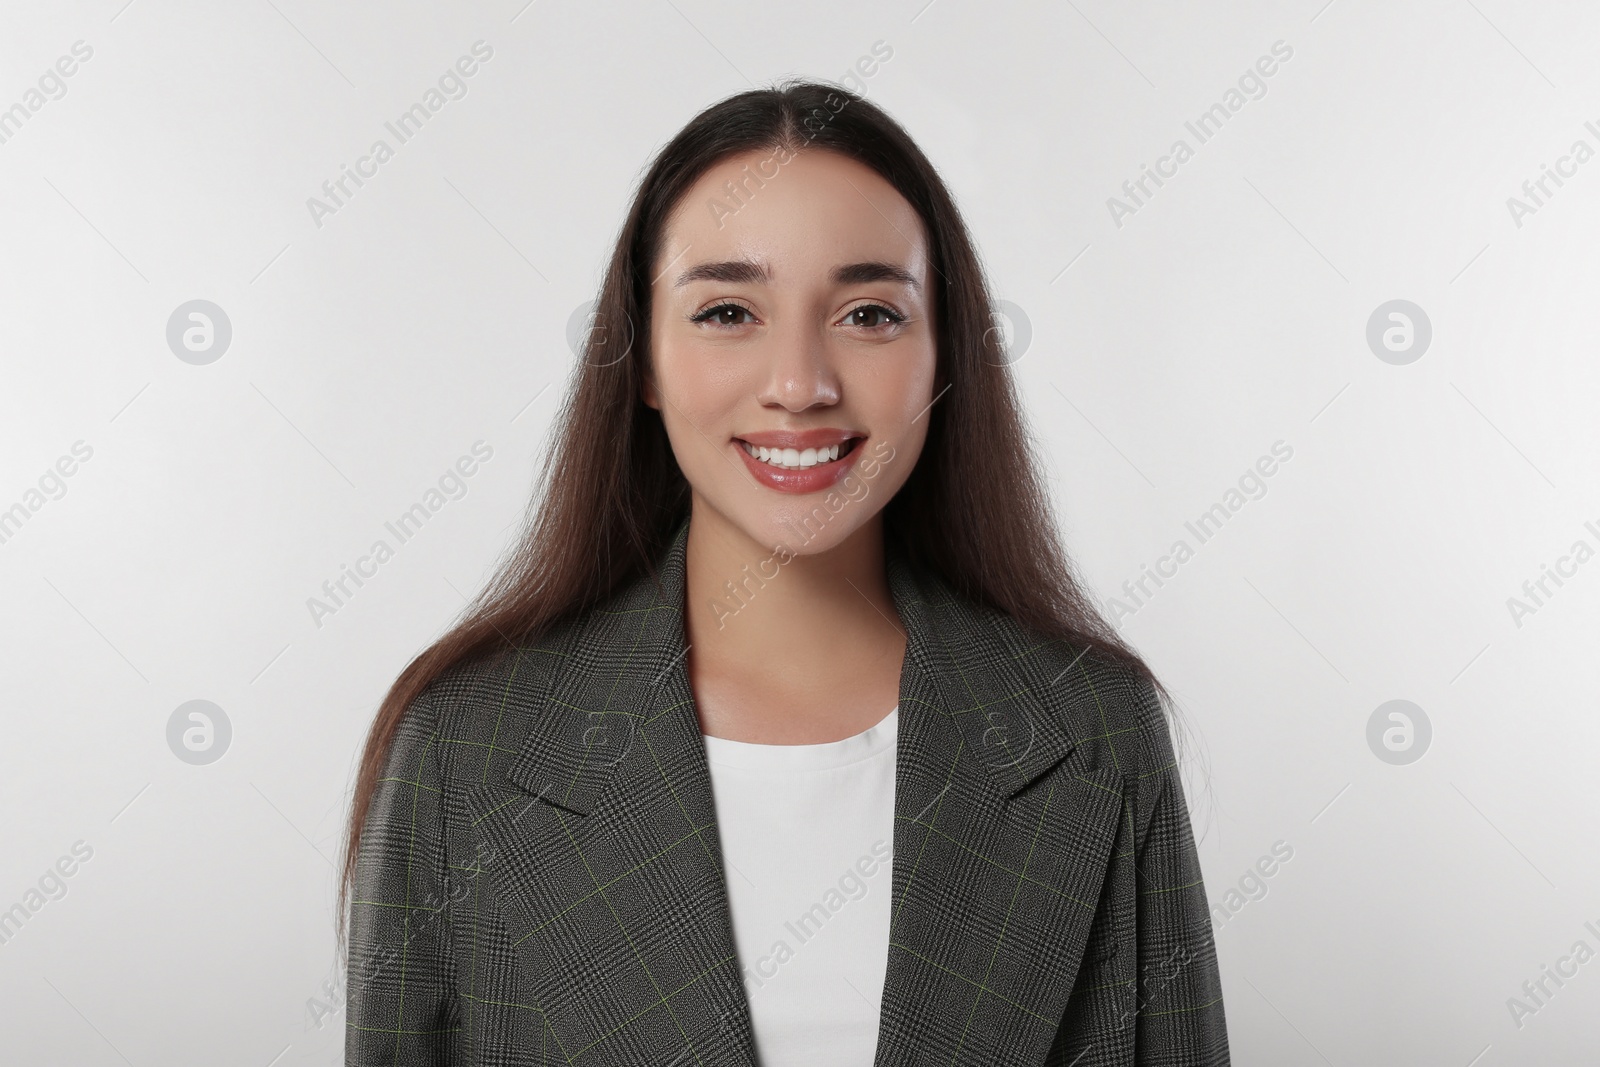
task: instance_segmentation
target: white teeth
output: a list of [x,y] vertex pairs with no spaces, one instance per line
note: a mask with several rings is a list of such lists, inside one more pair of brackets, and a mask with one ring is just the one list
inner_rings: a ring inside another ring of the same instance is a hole
[[746,452],[762,462],[785,469],[808,469],[819,464],[836,461],[843,450],[843,443],[818,449],[810,448],[804,450],[771,448],[763,446],[757,446],[741,441]]

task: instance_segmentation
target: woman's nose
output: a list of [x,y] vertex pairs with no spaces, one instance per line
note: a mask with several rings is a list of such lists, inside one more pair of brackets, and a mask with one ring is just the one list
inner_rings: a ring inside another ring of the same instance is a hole
[[796,413],[818,406],[830,406],[839,403],[841,388],[825,339],[809,329],[795,332],[781,338],[774,338],[765,380],[758,395],[759,402],[767,406],[779,406]]

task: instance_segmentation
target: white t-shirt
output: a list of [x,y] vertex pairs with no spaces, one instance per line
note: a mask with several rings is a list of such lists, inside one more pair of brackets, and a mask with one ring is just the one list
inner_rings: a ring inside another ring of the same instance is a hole
[[742,742],[705,735],[734,931],[761,1067],[872,1067],[889,946],[897,707],[878,723],[855,736],[821,744],[773,745]]

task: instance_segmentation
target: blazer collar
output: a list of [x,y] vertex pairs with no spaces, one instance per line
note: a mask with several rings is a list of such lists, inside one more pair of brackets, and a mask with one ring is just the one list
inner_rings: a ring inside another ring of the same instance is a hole
[[[734,940],[708,764],[686,668],[683,621],[686,523],[665,554],[656,579],[640,579],[543,649],[556,663],[524,700],[527,729],[504,772],[467,791],[473,827],[500,858],[489,868],[501,912],[528,975],[527,995],[549,1037],[571,1062],[616,1062],[616,1056],[676,1064],[755,1064],[754,1036]],[[1021,630],[1002,615],[977,607],[891,550],[886,564],[894,603],[907,633],[896,754],[890,943],[874,1067],[905,1067],[926,1061],[1042,1064],[1061,1025],[1125,812],[1121,775],[1077,759],[1068,723],[1084,719],[1047,706],[1039,694],[1053,692]]]
[[[529,735],[507,774],[513,782],[576,814],[588,815],[612,787],[617,767],[633,744],[637,728],[662,696],[699,731],[688,683],[683,612],[686,583],[687,519],[679,528],[653,579],[642,577],[588,619],[552,679],[549,698],[555,710],[541,731]],[[971,754],[988,777],[990,790],[1002,801],[1018,792],[1073,750],[1075,741],[1044,705],[1017,659],[975,655],[969,632],[974,625],[1008,630],[1007,620],[958,598],[940,578],[918,569],[892,544],[886,551],[886,568],[892,598],[907,635],[906,661],[932,680]],[[620,643],[629,649],[622,663],[599,671],[584,650]],[[922,741],[921,716],[901,715],[900,745]],[[978,693],[1008,694],[1004,703],[979,707]]]

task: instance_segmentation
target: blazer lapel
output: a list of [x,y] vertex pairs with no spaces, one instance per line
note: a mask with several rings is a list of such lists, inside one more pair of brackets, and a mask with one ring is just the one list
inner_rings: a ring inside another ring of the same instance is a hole
[[1042,1064],[1062,1020],[1096,908],[1123,810],[1121,776],[1113,770],[1080,766],[1062,713],[1046,704],[1040,693],[1052,680],[1030,676],[1021,632],[1010,620],[956,598],[944,584],[891,555],[888,571],[898,613],[907,628],[897,759],[890,947],[875,1067],[933,1063]]
[[675,1067],[755,1064],[753,1029],[736,951],[708,765],[683,658],[684,527],[663,562],[658,581],[641,580],[608,605],[585,616],[548,654],[560,663],[531,714],[531,726],[502,778],[474,790],[468,806],[495,861],[485,864],[530,983],[531,1004],[544,1018],[545,1063],[647,1063]]
[[[754,1036],[734,939],[707,759],[686,670],[683,626],[685,523],[663,560],[657,580],[643,579],[524,657],[553,659],[517,721],[529,724],[504,772],[468,791],[467,806],[497,903],[528,979],[529,1004],[544,1021],[538,1040],[550,1063],[756,1064]],[[1121,776],[1073,761],[1074,740],[1040,696],[1008,620],[966,604],[938,580],[891,553],[888,578],[908,638],[900,688],[890,940],[874,1067],[940,1062],[1034,1064],[1044,1061],[1072,989],[1122,810]]]

